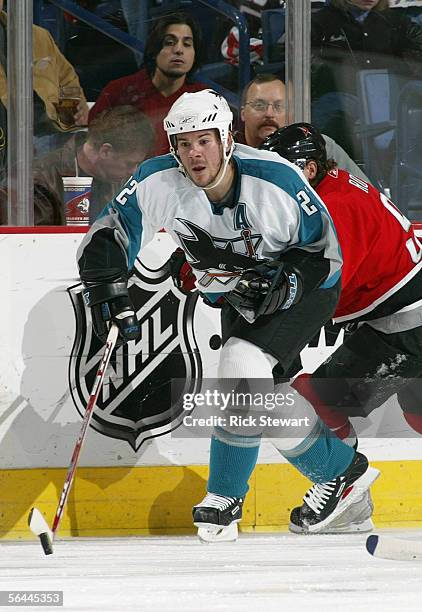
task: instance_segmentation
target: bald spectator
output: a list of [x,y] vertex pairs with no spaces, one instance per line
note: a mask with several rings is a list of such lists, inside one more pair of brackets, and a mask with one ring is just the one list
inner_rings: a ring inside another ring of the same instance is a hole
[[[286,88],[284,82],[274,75],[268,74],[260,74],[253,78],[245,88],[242,95],[241,118],[244,125],[244,132],[235,132],[235,140],[253,147],[258,148],[267,137],[279,128],[286,126]],[[340,168],[368,182],[369,180],[362,171],[341,147],[329,136],[323,135],[326,145],[328,158],[334,158]]]
[[105,109],[128,104],[136,106],[148,116],[153,126],[155,134],[155,145],[151,155],[158,155],[169,153],[168,141],[163,128],[163,121],[172,105],[180,95],[186,92],[196,92],[208,86],[192,82],[192,76],[200,64],[201,48],[201,35],[198,27],[191,17],[182,13],[173,13],[158,20],[150,34],[146,43],[144,57],[144,68],[132,75],[111,82],[104,88],[89,115],[90,122],[99,113]]

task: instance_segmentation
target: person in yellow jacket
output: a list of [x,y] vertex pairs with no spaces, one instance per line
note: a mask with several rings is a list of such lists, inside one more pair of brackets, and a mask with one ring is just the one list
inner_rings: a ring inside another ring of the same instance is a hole
[[[33,25],[33,78],[34,100],[34,136],[40,136],[62,132],[74,131],[78,126],[88,125],[88,105],[80,84],[76,71],[62,54],[48,31],[41,27]],[[3,10],[3,0],[0,1],[0,101],[7,110],[7,46],[6,42],[7,20],[6,14]],[[58,110],[60,91],[70,86],[80,99],[71,121],[63,122],[63,115],[59,115]]]

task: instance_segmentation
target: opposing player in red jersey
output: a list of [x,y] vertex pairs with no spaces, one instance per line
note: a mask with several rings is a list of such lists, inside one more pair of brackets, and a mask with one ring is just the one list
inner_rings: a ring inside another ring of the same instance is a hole
[[[396,393],[406,421],[416,432],[422,433],[422,245],[415,234],[411,223],[386,196],[365,182],[337,168],[334,160],[327,160],[324,140],[316,129],[305,123],[297,123],[281,129],[267,138],[262,148],[276,152],[299,166],[326,205],[334,222],[343,256],[342,290],[333,321],[347,325],[350,331],[340,347],[311,375],[299,375],[294,384],[295,388],[312,403],[317,413],[338,436],[352,443],[357,441],[348,417],[365,417]],[[306,503],[292,511],[290,529],[296,532],[306,531],[303,521],[307,508]],[[363,505],[363,518],[367,518]]]

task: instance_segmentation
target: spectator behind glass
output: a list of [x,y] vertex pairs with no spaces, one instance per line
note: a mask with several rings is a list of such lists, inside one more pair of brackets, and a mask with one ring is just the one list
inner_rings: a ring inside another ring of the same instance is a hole
[[329,5],[312,14],[312,29],[311,34],[313,61],[312,66],[313,75],[312,84],[312,121],[321,130],[329,134],[337,140],[352,154],[354,140],[350,139],[357,116],[356,81],[357,71],[365,69],[387,69],[408,78],[422,78],[422,28],[400,12],[389,8],[388,0],[331,0]]
[[[235,132],[235,141],[257,148],[261,145],[265,138],[281,127],[286,126],[286,88],[284,82],[274,75],[261,73],[251,80],[245,88],[242,95],[241,118],[244,124],[244,132]],[[336,160],[339,167],[356,176],[361,178],[367,182],[370,182],[364,173],[339,145],[329,136],[323,135],[326,144],[327,156]]]
[[121,106],[101,112],[90,124],[87,132],[80,132],[72,136],[63,148],[35,161],[34,169],[35,225],[64,224],[64,191],[62,177],[71,176],[93,176],[90,208],[90,218],[91,222],[130,176],[136,168],[148,155],[152,146],[154,136],[150,122],[146,116],[136,108],[131,106]]
[[135,74],[110,82],[101,93],[97,101],[90,111],[89,120],[105,109],[124,104],[130,104],[136,106],[148,116],[152,123],[155,133],[155,145],[151,155],[159,155],[168,153],[169,149],[168,141],[163,126],[163,121],[172,105],[182,93],[203,90],[208,86],[199,83],[193,83],[190,78],[200,65],[201,49],[201,36],[197,25],[190,16],[180,13],[173,13],[158,20],[149,36],[145,47],[144,62],[145,67]]
[[[65,11],[64,15],[65,23],[65,36],[63,53],[72,64],[76,67],[82,87],[88,100],[95,101],[102,90],[110,81],[135,72],[139,68],[133,51],[118,41]],[[120,0],[75,0],[78,5],[94,14],[96,18],[99,18],[123,32],[128,32],[128,26],[123,13]],[[101,64],[101,69],[99,69],[99,57]],[[144,7],[144,2],[138,3]]]
[[[78,126],[86,125],[88,117],[88,106],[76,73],[72,66],[61,53],[48,31],[43,28],[33,25],[33,77],[34,99],[34,127],[35,145],[37,150],[48,148],[51,142],[42,142],[41,138],[54,134],[63,134],[73,130]],[[7,17],[3,9],[4,1],[0,0],[0,99],[3,106],[7,109]],[[58,115],[57,109],[61,88],[72,88],[77,92],[80,99],[77,109],[70,123],[64,123]]]

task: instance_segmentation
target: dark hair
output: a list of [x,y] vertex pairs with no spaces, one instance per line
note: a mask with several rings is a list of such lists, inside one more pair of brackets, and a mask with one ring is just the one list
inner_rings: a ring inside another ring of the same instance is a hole
[[282,79],[275,74],[265,73],[258,74],[247,84],[243,90],[241,100],[241,106],[245,105],[247,99],[247,95],[250,88],[253,84],[258,84],[267,83],[275,81],[280,81],[284,83]]
[[201,65],[202,53],[202,36],[199,26],[191,16],[181,12],[168,14],[162,17],[156,22],[148,36],[145,46],[144,57],[144,64],[148,75],[152,78],[156,68],[156,58],[162,49],[167,28],[171,25],[176,24],[184,24],[190,27],[192,32],[195,55],[193,66],[186,76],[188,80]]
[[[353,6],[352,3],[347,0],[330,0],[330,5],[338,9],[346,11]],[[377,4],[370,10],[376,11],[380,11],[385,10],[389,8],[389,0],[379,0]]]
[[154,142],[154,132],[150,120],[138,108],[128,105],[122,105],[107,109],[100,113],[91,120],[88,127],[88,140],[97,150],[105,143],[111,144],[118,154],[132,150],[137,151],[141,149],[148,155]]

